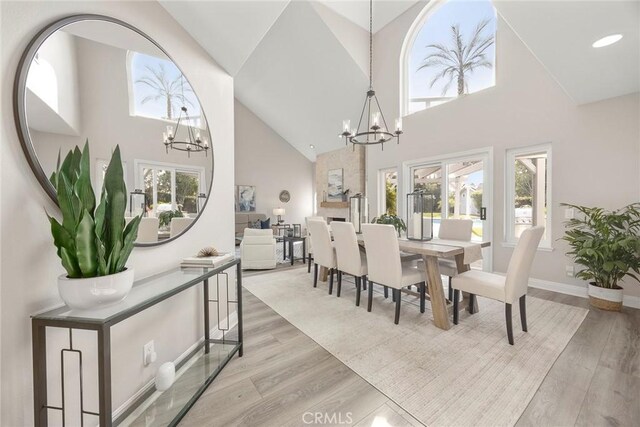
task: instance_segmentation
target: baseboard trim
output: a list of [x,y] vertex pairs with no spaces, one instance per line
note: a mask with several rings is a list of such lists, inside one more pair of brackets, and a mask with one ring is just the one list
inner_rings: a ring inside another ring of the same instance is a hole
[[[529,282],[529,286],[533,288],[541,289],[559,293],[584,298],[588,298],[588,291],[586,286],[579,286],[533,278]],[[640,297],[636,296],[625,295],[623,298],[623,305],[632,308],[640,309]]]
[[[142,396],[149,392],[155,385],[155,379],[153,378],[128,399],[113,412],[113,420],[119,417],[126,411]],[[229,330],[233,329],[237,324],[237,312],[233,312],[231,315],[224,319],[215,327],[210,330],[210,335],[211,339],[223,339],[223,333],[218,327],[223,326]],[[178,365],[181,362],[192,353],[198,347],[202,345],[204,341],[204,337],[202,337],[174,360],[174,364]]]

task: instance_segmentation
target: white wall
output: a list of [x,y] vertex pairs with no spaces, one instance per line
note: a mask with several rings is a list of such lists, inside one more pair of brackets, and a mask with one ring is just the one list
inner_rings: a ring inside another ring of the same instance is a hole
[[[377,206],[377,170],[395,165],[400,170],[404,161],[492,146],[494,150],[494,225],[492,241],[494,271],[505,272],[513,249],[502,246],[504,211],[504,163],[505,149],[549,142],[553,145],[552,223],[553,252],[538,251],[532,272],[533,278],[582,286],[583,282],[565,276],[565,266],[573,263],[564,255],[568,246],[556,240],[563,235],[563,210],[558,204],[562,202],[616,208],[638,200],[640,185],[638,181],[640,134],[638,123],[640,97],[635,94],[581,106],[574,104],[508,26],[499,17],[497,35],[497,86],[403,118],[404,132],[400,145],[388,144],[383,152],[376,148],[368,149],[367,169],[370,206]],[[413,7],[375,35],[374,85],[387,118],[399,115],[399,57],[405,34],[425,3]],[[624,290],[628,294],[640,295],[640,285],[630,281]]]
[[[285,208],[286,214],[282,219],[287,223],[305,224],[304,218],[312,214],[313,180],[313,164],[272,129],[262,121],[240,102],[235,100],[235,185],[254,185],[256,189],[256,212],[271,217],[272,225],[277,218],[272,214],[273,208],[281,206]],[[287,203],[279,202],[279,195],[282,190],[289,190],[292,199]]]
[[[48,198],[31,172],[20,146],[12,116],[11,91],[20,56],[28,43],[42,27],[64,16],[81,13],[96,13],[116,17],[136,26],[152,37],[169,52],[184,72],[199,96],[209,120],[216,157],[214,184],[210,200],[202,217],[194,227],[177,241],[155,248],[134,249],[128,265],[134,268],[138,278],[176,266],[182,256],[193,254],[201,247],[212,244],[227,252],[234,248],[233,188],[234,164],[233,137],[233,81],[187,34],[158,4],[150,2],[1,2],[2,86],[1,169],[1,288],[0,292],[1,336],[1,426],[25,426],[33,423],[32,395],[30,315],[60,302],[56,287],[56,279],[63,271],[52,244],[43,208],[56,213],[56,208]],[[112,333],[113,399],[114,409],[152,377],[159,362],[173,359],[193,343],[201,333],[201,305],[198,301],[199,290],[194,289],[170,300],[117,326]],[[154,367],[142,368],[142,344],[155,338],[158,360]],[[87,408],[95,409],[96,390],[88,382],[86,400]],[[54,365],[52,372],[50,391],[55,399],[57,390]],[[93,337],[83,334],[77,338],[80,345],[93,343]],[[93,369],[91,348],[86,356],[88,370]],[[51,334],[52,345],[60,344],[64,339]],[[55,360],[55,352],[50,355]]]

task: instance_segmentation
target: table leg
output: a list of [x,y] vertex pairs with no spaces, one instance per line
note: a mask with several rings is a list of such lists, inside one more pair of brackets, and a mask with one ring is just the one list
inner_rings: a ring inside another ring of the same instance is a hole
[[[470,302],[472,304],[465,304],[467,311],[471,314],[477,313],[479,310],[477,302],[477,298],[471,299],[470,295],[466,292],[462,292],[463,299]],[[457,264],[457,270],[459,274],[464,272],[470,270],[470,266],[464,263],[464,254],[459,254],[455,256],[456,266]]]
[[306,239],[303,239],[302,242],[302,251],[303,255],[302,260],[303,258],[303,264],[307,263],[306,262]]
[[434,320],[434,324],[438,327],[445,330],[450,329],[450,325],[446,303],[437,257],[423,255],[423,259],[425,263],[428,280],[428,286]]
[[326,282],[328,278],[328,270],[326,267],[322,266],[320,266],[319,280],[323,282]]
[[283,261],[286,260],[287,256],[286,249],[286,241],[283,237]]
[[203,288],[204,310],[204,332],[205,354],[208,354],[210,350],[209,348],[210,332],[209,306],[209,283],[207,278],[203,282]]
[[239,357],[243,357],[243,327],[242,304],[242,272],[241,265],[239,262],[237,265],[237,314],[238,342],[240,343],[239,352]]
[[110,328],[106,326],[98,330],[98,370],[99,414],[100,427],[110,427],[112,423],[111,368],[110,352],[111,348],[110,341]]
[[293,240],[289,240],[289,253],[291,260],[291,264],[293,267],[294,263],[294,257],[295,259],[294,253],[294,249]]
[[47,404],[47,377],[46,354],[46,327],[39,322],[34,320],[32,323],[32,341],[34,384],[34,425],[37,427],[48,425],[48,412],[45,407]]

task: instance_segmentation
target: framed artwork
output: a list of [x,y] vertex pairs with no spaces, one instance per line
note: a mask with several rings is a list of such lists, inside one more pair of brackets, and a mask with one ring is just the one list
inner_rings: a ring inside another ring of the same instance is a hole
[[342,201],[344,188],[343,187],[343,169],[330,169],[328,172],[328,186],[327,199],[330,201]]
[[237,204],[237,212],[256,212],[255,186],[243,185],[238,185],[236,194]]

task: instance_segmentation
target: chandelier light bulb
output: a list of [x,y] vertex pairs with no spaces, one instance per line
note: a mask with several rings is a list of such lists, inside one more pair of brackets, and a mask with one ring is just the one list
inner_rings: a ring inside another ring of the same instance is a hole
[[168,139],[172,139],[174,136],[174,131],[173,126],[167,126],[167,130],[166,134]]
[[380,123],[380,112],[373,112],[371,116],[371,127],[379,127]]
[[345,132],[349,132],[351,127],[350,124],[350,120],[343,120],[343,131]]
[[395,130],[398,131],[402,131],[402,120],[401,118],[397,118],[395,121]]

